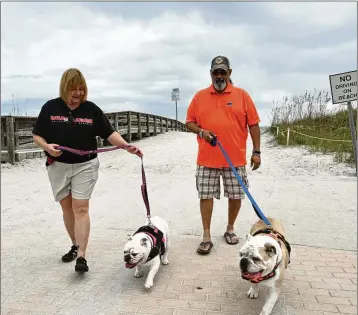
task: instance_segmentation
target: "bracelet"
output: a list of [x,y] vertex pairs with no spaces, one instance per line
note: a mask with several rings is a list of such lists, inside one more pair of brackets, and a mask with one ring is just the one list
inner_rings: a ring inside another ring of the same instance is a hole
[[253,154],[257,155],[261,155],[261,151],[255,150],[253,150],[252,154],[255,155]]

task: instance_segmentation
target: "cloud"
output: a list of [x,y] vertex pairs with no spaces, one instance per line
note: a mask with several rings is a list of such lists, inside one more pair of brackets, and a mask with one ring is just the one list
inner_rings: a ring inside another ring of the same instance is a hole
[[[247,90],[255,101],[263,122],[268,123],[267,113],[274,99],[280,99],[285,95],[304,93],[306,89],[329,89],[329,74],[354,70],[356,66],[356,26],[355,4],[351,3],[232,3],[123,3],[4,3],[2,10],[2,105],[11,102],[11,94],[17,93],[22,104],[27,99],[39,109],[47,99],[58,96],[59,82],[62,74],[67,68],[77,67],[84,73],[89,87],[89,98],[94,101],[105,111],[126,110],[138,110],[165,116],[175,115],[175,107],[170,97],[172,88],[180,87],[181,99],[178,103],[179,119],[184,120],[187,106],[196,91],[210,85],[209,69],[211,60],[215,55],[224,54],[230,58],[233,70],[232,78],[235,84]],[[332,5],[339,6],[336,11]]]

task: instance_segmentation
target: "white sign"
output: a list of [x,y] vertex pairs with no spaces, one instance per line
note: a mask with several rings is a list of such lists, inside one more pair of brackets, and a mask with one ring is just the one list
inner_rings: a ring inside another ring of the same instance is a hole
[[338,74],[330,75],[329,77],[331,89],[332,99],[332,103],[335,104],[351,101],[357,100],[357,71],[347,72]]
[[172,101],[175,101],[180,100],[180,95],[179,88],[174,88],[172,91],[171,95],[172,99]]

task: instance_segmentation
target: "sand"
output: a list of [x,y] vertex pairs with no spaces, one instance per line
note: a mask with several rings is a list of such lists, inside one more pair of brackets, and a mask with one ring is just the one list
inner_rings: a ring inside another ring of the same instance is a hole
[[[264,134],[262,138],[262,167],[256,171],[248,170],[251,193],[265,215],[275,217],[283,222],[289,241],[293,244],[352,250],[356,249],[357,180],[354,169],[347,165],[334,162],[331,155],[313,154],[302,148],[294,148],[272,145],[270,135]],[[201,233],[201,221],[195,183],[195,168],[197,145],[195,135],[188,133],[170,132],[158,136],[144,139],[135,143],[145,154],[144,161],[148,184],[148,191],[152,214],[163,216],[168,220],[174,235],[197,235],[199,241]],[[66,237],[59,205],[54,202],[46,171],[44,159],[23,160],[16,165],[2,164],[1,184],[1,194],[2,234],[8,247],[22,238],[51,239],[57,236]],[[92,237],[96,237],[96,231],[132,231],[144,222],[146,213],[140,190],[141,180],[141,168],[140,159],[122,150],[99,154],[100,164],[100,174],[90,205]],[[227,213],[227,203],[222,190],[221,199],[215,203],[212,225],[212,237],[221,237],[226,227]],[[250,227],[258,218],[246,197],[237,221],[236,229],[241,239],[247,233]],[[247,143],[251,151],[251,138]]]

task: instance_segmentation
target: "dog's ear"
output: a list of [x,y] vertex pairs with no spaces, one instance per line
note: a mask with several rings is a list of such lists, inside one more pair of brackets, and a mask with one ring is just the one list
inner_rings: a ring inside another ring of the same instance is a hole
[[245,237],[245,242],[250,241],[252,237],[251,234],[246,234]]
[[276,248],[272,245],[268,243],[267,243],[263,246],[265,246],[265,250],[269,257],[274,257],[272,256],[276,255]]
[[143,246],[147,246],[147,239],[146,238],[142,238],[140,242],[140,245]]

